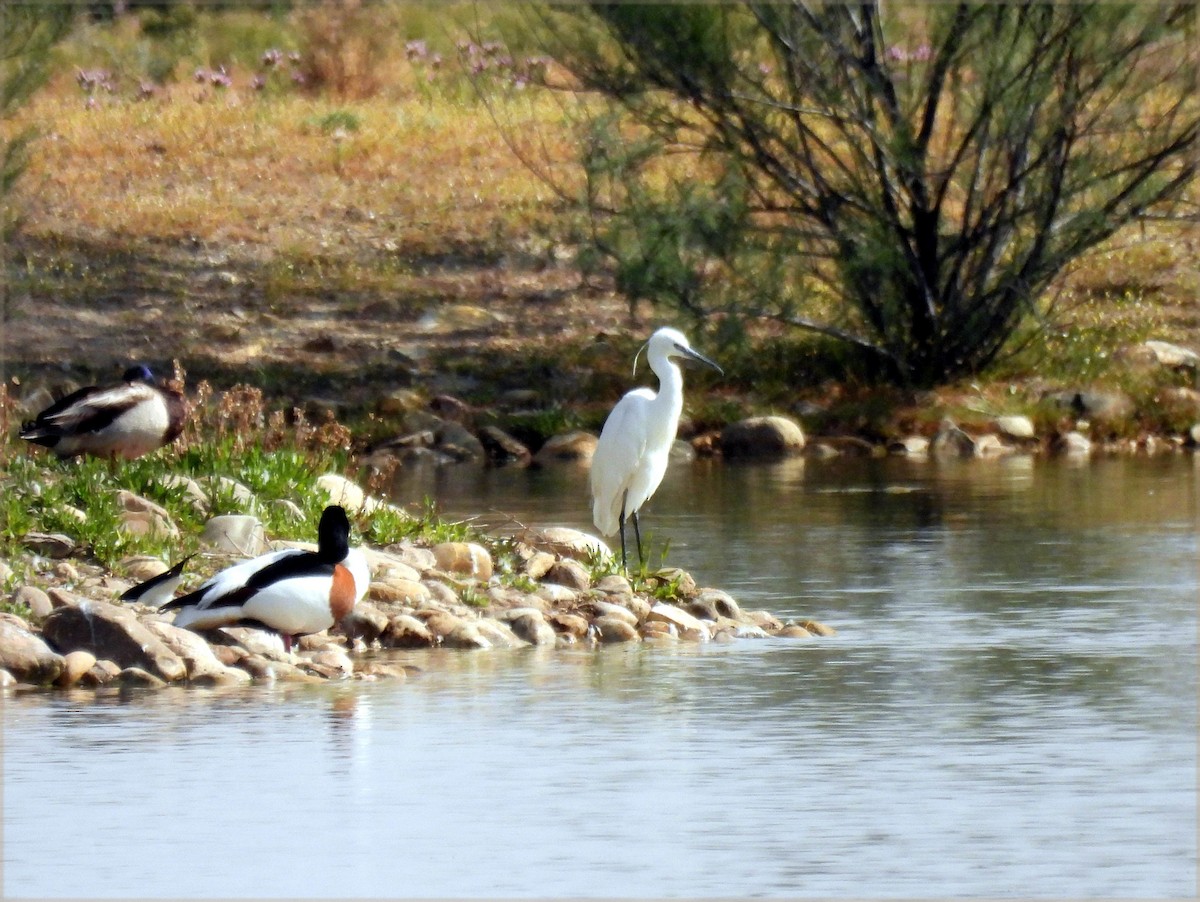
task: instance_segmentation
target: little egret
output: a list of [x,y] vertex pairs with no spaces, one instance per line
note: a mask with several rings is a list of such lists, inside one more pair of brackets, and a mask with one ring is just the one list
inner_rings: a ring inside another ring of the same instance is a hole
[[592,459],[590,481],[593,500],[593,520],[601,535],[610,536],[620,531],[622,568],[626,570],[625,522],[632,517],[640,564],[644,562],[638,515],[639,509],[654,493],[664,477],[683,405],[683,379],[681,370],[671,358],[690,358],[724,372],[716,363],[691,348],[687,338],[674,328],[659,328],[644,346],[650,366],[661,384],[657,393],[645,387],[630,391],[616,404],[605,423]]

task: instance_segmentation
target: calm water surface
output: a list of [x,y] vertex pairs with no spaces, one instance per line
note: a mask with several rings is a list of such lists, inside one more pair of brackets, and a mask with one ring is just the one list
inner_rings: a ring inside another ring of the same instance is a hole
[[[591,650],[397,654],[424,674],[404,683],[258,687],[238,691],[169,690],[141,695],[33,694],[4,699],[4,896],[138,897],[849,896],[1191,897],[1196,893],[1198,494],[1200,464],[1188,458],[1065,465],[1024,459],[946,467],[893,461],[676,466],[645,513],[644,526],[670,561],[753,607],[826,621],[840,630],[835,639]],[[431,496],[451,515],[483,514],[485,523],[589,526],[583,473],[453,470],[407,476],[395,489],[404,502]]]

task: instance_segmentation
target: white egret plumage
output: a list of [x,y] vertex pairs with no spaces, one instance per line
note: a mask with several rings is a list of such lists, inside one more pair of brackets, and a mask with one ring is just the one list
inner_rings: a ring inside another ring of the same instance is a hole
[[620,532],[622,565],[626,570],[625,522],[632,518],[640,563],[644,560],[637,512],[659,487],[666,472],[671,446],[675,439],[683,402],[683,376],[673,358],[692,359],[722,371],[718,364],[691,348],[689,341],[681,332],[671,328],[659,328],[645,344],[649,366],[659,379],[658,393],[647,387],[635,389],[624,395],[607,418],[592,459],[590,480],[593,499],[593,521],[604,537]]

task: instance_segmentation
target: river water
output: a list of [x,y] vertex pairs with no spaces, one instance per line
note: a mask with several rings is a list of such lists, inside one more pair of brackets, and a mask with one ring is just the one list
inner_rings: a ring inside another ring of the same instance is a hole
[[[746,607],[819,619],[839,629],[836,638],[569,650],[395,653],[423,673],[405,683],[354,683],[118,694],[20,694],[4,699],[4,897],[627,897],[631,896],[1189,898],[1197,891],[1197,626],[1200,457],[1066,464],[1025,458],[951,465],[897,461],[790,461],[775,465],[678,464],[644,513],[644,535],[703,584],[726,588]],[[405,475],[395,488],[402,502],[433,497],[445,513],[508,529],[515,524],[588,527],[585,474],[571,468],[533,471],[454,469]]]

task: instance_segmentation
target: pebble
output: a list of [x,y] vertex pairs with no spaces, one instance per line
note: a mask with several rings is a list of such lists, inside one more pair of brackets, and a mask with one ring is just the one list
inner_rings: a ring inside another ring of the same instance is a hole
[[39,588],[32,586],[26,585],[18,588],[14,591],[11,598],[14,606],[24,606],[28,608],[33,619],[39,621],[47,617],[54,607],[48,594]]
[[122,686],[132,688],[161,688],[167,685],[165,681],[143,669],[131,666],[121,670],[118,675],[118,679]]
[[524,569],[527,577],[536,581],[541,580],[550,570],[556,561],[555,555],[544,551],[535,551],[531,557],[526,561]]
[[782,638],[812,638],[812,633],[803,627],[797,624],[790,624],[783,627],[776,635]]
[[435,545],[432,550],[439,568],[449,573],[460,574],[484,582],[492,578],[493,566],[490,552],[482,546],[474,543],[449,542]]
[[586,590],[590,584],[590,575],[586,567],[579,561],[569,558],[555,562],[543,577],[544,582],[566,587],[575,590]]
[[525,613],[509,622],[514,633],[523,640],[533,645],[555,645],[556,633],[540,612],[535,612]]
[[365,494],[361,487],[340,474],[328,473],[319,477],[316,481],[316,488],[325,493],[329,504],[338,504],[345,508],[348,513],[353,514],[362,511],[366,501]]
[[253,557],[264,553],[267,547],[264,528],[259,518],[249,515],[233,514],[213,517],[206,522],[200,539],[217,550],[246,557]]
[[67,688],[76,684],[96,666],[97,658],[90,652],[83,650],[74,650],[63,656],[64,667],[56,682],[59,687]]
[[368,592],[368,597],[374,601],[388,603],[401,603],[414,604],[431,597],[430,589],[425,583],[399,578],[372,582]]
[[629,609],[621,605],[610,602],[597,600],[590,604],[598,619],[603,618],[612,618],[619,619],[632,626],[636,626],[639,618]]
[[415,617],[405,614],[390,617],[388,625],[381,636],[381,643],[387,647],[409,648],[414,647],[431,647],[436,644],[437,638],[425,623]]
[[641,638],[635,626],[621,617],[610,615],[604,615],[597,618],[592,625],[596,636],[601,642],[610,643],[637,641]]

